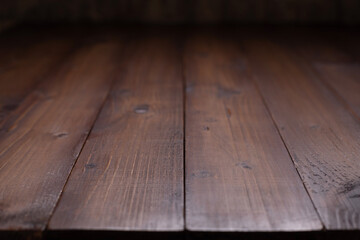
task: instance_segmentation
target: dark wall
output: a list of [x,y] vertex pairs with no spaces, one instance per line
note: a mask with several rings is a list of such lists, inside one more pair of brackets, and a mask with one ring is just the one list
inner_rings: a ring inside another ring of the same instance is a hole
[[346,24],[351,25],[360,23],[360,0],[0,0],[0,19],[1,23],[14,21],[39,22],[125,22],[170,24],[179,23],[220,23],[224,22],[239,23],[265,23],[276,24],[281,23],[316,24]]

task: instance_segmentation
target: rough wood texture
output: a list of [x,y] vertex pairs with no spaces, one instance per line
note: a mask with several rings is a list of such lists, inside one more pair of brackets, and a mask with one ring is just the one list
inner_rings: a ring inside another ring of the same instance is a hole
[[82,48],[58,70],[26,98],[17,110],[13,112],[1,126],[0,139],[0,229],[44,229],[59,197],[67,178],[109,89],[110,83],[113,77],[111,73],[116,65],[114,54],[118,48],[118,43],[106,42],[91,45]]
[[289,150],[302,177],[318,212],[327,229],[360,229],[360,183],[359,178],[360,166],[359,162],[360,150],[360,125],[358,119],[351,115],[336,98],[319,80],[309,66],[285,48],[264,39],[263,35],[259,35],[254,38],[248,37],[242,40],[250,63],[249,64],[253,75]]
[[[0,35],[0,107],[5,107],[0,125],[0,239],[52,239],[79,238],[140,239],[146,237],[171,237],[190,239],[252,239],[268,237],[272,239],[303,238],[323,239],[345,237],[358,240],[360,232],[360,151],[359,84],[360,34],[354,29],[348,30],[293,28],[271,28],[269,32],[257,27],[219,29],[208,27],[189,29],[187,41],[183,39],[183,30],[164,27],[144,28],[80,27],[65,27],[56,28],[40,27],[36,29],[25,27],[12,30]],[[322,226],[330,230],[341,229],[345,231],[323,231]]]
[[185,77],[187,81],[186,109],[186,226],[188,230],[207,231],[284,231],[317,230],[321,229],[322,225],[298,174],[270,116],[267,111],[257,90],[246,72],[247,65],[244,56],[238,47],[237,41],[230,41],[231,37],[224,39],[207,34],[190,37],[185,50]]
[[142,34],[137,38],[128,40],[127,50],[122,54],[123,64],[118,73],[117,80],[91,133],[67,184],[62,197],[49,225],[51,229],[102,229],[142,231],[166,231],[183,230],[184,226],[183,209],[183,108],[181,62],[176,42],[164,37],[157,37],[151,37]]
[[[11,111],[15,110],[28,93],[35,88],[37,84],[53,73],[53,72],[69,53],[75,41],[73,38],[68,37],[64,39],[60,38],[57,39],[50,36],[43,36],[44,39],[37,39],[37,42],[33,42],[35,37],[32,37],[26,34],[10,38],[0,39],[1,46],[0,49],[1,53],[0,58],[0,123]],[[32,42],[26,44],[24,39],[17,39],[19,38],[25,38],[27,42]]]

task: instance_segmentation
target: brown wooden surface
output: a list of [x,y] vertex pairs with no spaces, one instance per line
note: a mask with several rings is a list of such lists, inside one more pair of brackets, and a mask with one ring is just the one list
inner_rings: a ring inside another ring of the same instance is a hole
[[51,229],[95,229],[145,231],[179,231],[184,229],[183,206],[183,111],[181,61],[176,42],[166,37],[155,37],[140,35],[137,39],[130,39],[122,56],[122,66],[117,73],[117,81],[110,94],[85,146],[66,186],[62,197],[49,225]]
[[[147,232],[159,232],[161,237],[170,236],[191,239],[229,239],[250,238],[285,231],[283,236],[302,237],[293,231],[305,231],[316,240],[314,229],[324,239],[335,238],[331,231],[322,231],[322,222],[326,230],[358,230],[345,232],[358,239],[360,227],[360,169],[359,68],[359,49],[354,31],[327,29],[325,35],[315,29],[299,28],[269,31],[259,28],[231,28],[219,31],[214,28],[190,29],[184,42],[183,29],[157,28],[84,27],[78,28],[21,28],[0,36],[0,107],[5,108],[0,125],[0,240],[18,236],[26,238],[61,239],[71,235],[100,239],[104,230],[113,238],[127,238],[147,236]],[[205,232],[230,232],[223,235]]]
[[[110,83],[113,77],[111,73],[116,65],[114,58],[114,53],[118,53],[119,42],[101,42],[85,46],[63,64],[33,92],[24,100],[17,110],[13,112],[1,126],[0,139],[0,229],[44,229],[55,206],[68,176],[109,89]],[[22,77],[20,71],[17,77]]]
[[59,36],[49,36],[35,37],[29,34],[21,34],[7,38],[3,37],[0,41],[0,91],[0,123],[11,111],[15,110],[28,93],[35,88],[37,84],[53,73],[53,72],[69,53],[73,47],[75,41],[72,37],[62,38]]
[[339,95],[339,97],[343,99],[350,109],[352,111],[360,118],[360,62],[355,62],[351,63],[314,63],[313,65],[317,72],[319,76],[330,88],[334,93]]
[[[308,62],[312,66],[319,79],[345,104],[343,105],[360,118],[360,53],[358,45],[355,41],[359,42],[360,38],[355,33],[351,34],[342,32],[336,32],[327,30],[329,31],[321,31],[318,33],[300,35],[302,33],[293,35],[292,37],[287,39],[286,43],[283,41],[279,41],[283,44],[287,44],[290,49]],[[324,41],[324,38],[329,39],[328,41]]]
[[201,231],[276,231],[317,230],[322,228],[321,223],[287,151],[252,81],[247,72],[247,64],[243,54],[240,50],[236,41],[231,41],[231,38],[222,39],[211,34],[196,36],[191,36],[186,45],[185,52],[185,77],[187,82],[186,105],[186,222],[187,229]]
[[359,178],[360,166],[359,162],[360,150],[360,127],[359,120],[348,112],[333,94],[322,83],[309,65],[285,48],[264,39],[261,34],[253,38],[249,37],[243,38],[243,46],[246,51],[252,73],[275,121],[302,177],[318,212],[327,229],[360,229],[360,191]]

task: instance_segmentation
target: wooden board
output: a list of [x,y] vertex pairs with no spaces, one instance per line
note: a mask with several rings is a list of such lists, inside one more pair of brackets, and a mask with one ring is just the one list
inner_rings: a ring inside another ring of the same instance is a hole
[[[346,108],[360,118],[360,63],[356,54],[356,50],[352,51],[349,50],[357,47],[358,44],[348,40],[353,39],[348,35],[338,31],[325,32],[321,31],[320,33],[307,34],[303,34],[302,37],[297,34],[291,38],[286,39],[286,44],[284,41],[278,40],[280,42],[287,45],[290,49],[308,62],[314,69],[320,80],[337,96],[339,100],[343,102]],[[345,39],[341,38],[342,34],[346,36]],[[324,41],[324,37],[331,40]]]
[[[118,52],[119,42],[105,41],[86,45],[56,71],[23,101],[21,105],[1,124],[0,141],[0,229],[4,230],[25,229],[35,230],[44,229],[55,206],[74,163],[78,156],[90,129],[107,94],[113,77],[112,73],[117,64],[115,57]],[[21,71],[18,76],[21,77]]]
[[360,62],[355,62],[353,63],[313,63],[314,68],[319,76],[325,83],[335,94],[339,96],[340,100],[344,100],[346,107],[352,112],[360,118]]
[[[290,231],[317,230],[321,229],[322,225],[298,174],[271,118],[267,111],[255,86],[247,74],[247,64],[244,56],[240,50],[236,41],[231,41],[229,37],[215,37],[214,33],[195,36],[191,36],[186,45],[185,52],[185,77],[187,82],[186,101],[186,185],[186,229],[196,231]],[[224,33],[216,33],[220,36]]]
[[259,88],[287,146],[320,216],[327,229],[360,229],[360,183],[359,179],[360,165],[360,127],[359,120],[348,112],[333,94],[319,80],[308,64],[292,53],[286,48],[266,40],[264,36],[253,38],[249,36],[243,38],[243,46],[246,51],[253,77],[255,78]]
[[[44,39],[37,39],[37,38],[25,35],[21,35],[16,37],[1,39],[0,72],[0,123],[12,111],[16,109],[20,103],[36,86],[40,82],[53,72],[69,53],[76,42],[74,38],[60,38],[56,39],[50,36],[43,36]],[[26,44],[19,40],[20,37],[27,39],[30,43]]]
[[181,61],[176,42],[166,37],[156,37],[154,33],[153,37],[142,35],[134,39],[130,39],[122,56],[123,63],[117,74],[117,81],[111,92],[83,150],[67,184],[62,197],[49,225],[50,229],[81,229],[151,231],[173,231],[184,230],[183,205],[183,109]]

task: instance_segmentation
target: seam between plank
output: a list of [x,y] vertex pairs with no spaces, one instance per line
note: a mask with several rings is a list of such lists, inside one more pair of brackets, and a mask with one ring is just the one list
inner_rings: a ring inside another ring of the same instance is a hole
[[[286,143],[272,114],[261,92],[257,82],[255,78],[256,78],[252,73],[251,69],[249,68],[248,67],[249,78],[254,85],[263,103],[266,110],[269,115],[278,134],[293,164],[298,175],[307,194],[313,206],[319,220],[322,226],[321,230],[325,230],[325,226],[319,213],[317,208],[312,199],[307,188],[303,179],[301,176],[293,158]],[[247,55],[246,51],[243,50],[248,61],[249,61]]]
[[[64,192],[69,181],[70,177],[83,150],[86,144],[88,139],[91,134],[96,123],[102,111],[110,96],[111,90],[112,90],[114,86],[116,81],[116,76],[115,78],[114,76],[109,85],[110,85],[105,97],[99,108],[97,112],[90,128],[87,134],[79,152],[73,164],[62,189],[54,207],[49,217],[44,230],[45,232],[49,230],[49,225],[52,218],[58,206]],[[119,51],[119,55],[121,56],[123,51],[124,51],[124,47],[122,45]],[[113,73],[117,73],[116,68],[114,68]],[[117,57],[114,58],[117,59]]]

